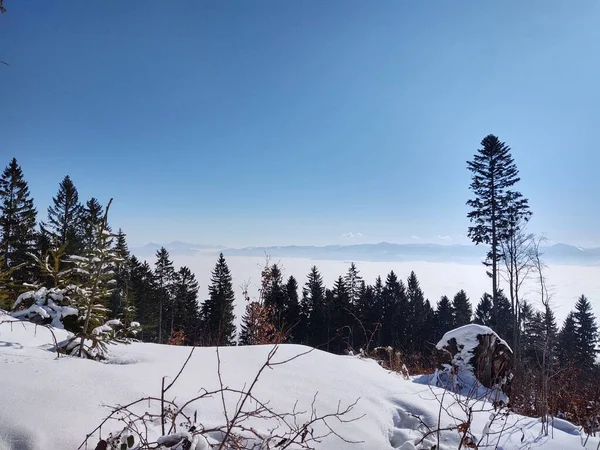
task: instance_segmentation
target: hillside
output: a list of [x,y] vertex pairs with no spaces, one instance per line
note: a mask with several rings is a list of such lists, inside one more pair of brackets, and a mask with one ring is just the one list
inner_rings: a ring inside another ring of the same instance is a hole
[[[75,449],[110,411],[104,405],[124,404],[145,396],[160,395],[161,376],[175,377],[191,348],[138,343],[111,347],[111,359],[105,363],[66,357],[58,358],[49,349],[50,333],[29,323],[13,322],[0,325],[0,405],[0,450],[29,450],[45,448]],[[433,429],[437,428],[440,400],[456,414],[461,414],[450,395],[443,396],[444,390],[423,385],[384,370],[373,361],[350,356],[337,356],[316,350],[289,362],[264,371],[255,387],[254,395],[263,401],[269,401],[272,408],[281,412],[302,411],[310,411],[314,399],[314,409],[320,414],[334,412],[338,406],[345,408],[358,400],[355,408],[345,417],[353,420],[344,423],[333,419],[329,424],[344,440],[334,435],[327,436],[316,448],[329,450],[344,449],[399,449],[430,448],[435,442],[435,432],[417,446],[425,431],[424,423]],[[489,444],[480,448],[493,448],[498,441],[503,449],[596,449],[600,440],[592,437],[583,448],[583,438],[573,425],[556,420],[552,438],[540,436],[539,420],[510,415],[503,434],[496,434],[503,425],[501,420],[492,424],[487,437],[482,436],[490,412],[476,413],[472,428],[473,434]],[[198,394],[201,388],[210,390],[218,387],[216,352],[214,348],[197,348],[185,370],[166,398],[182,401]],[[220,349],[221,370],[224,385],[240,389],[252,380],[271,350],[271,346],[229,347]],[[198,422],[208,428],[223,422],[221,398],[217,397],[197,403]],[[274,358],[279,361],[307,351],[306,346],[282,345]],[[457,431],[443,431],[441,435],[441,449],[456,449],[459,439]],[[248,423],[264,437],[273,426],[273,421],[251,418]],[[456,422],[443,412],[440,417],[440,428],[455,426]],[[118,423],[108,423],[102,429],[103,435],[122,429]],[[230,411],[234,409],[238,397],[225,397]],[[326,432],[325,426],[316,424],[315,432]],[[484,409],[490,406],[477,402],[474,409]],[[149,434],[161,435],[156,425]],[[58,338],[64,337],[64,331],[55,330]],[[10,320],[6,315],[0,321]],[[145,410],[152,408],[144,403]]]

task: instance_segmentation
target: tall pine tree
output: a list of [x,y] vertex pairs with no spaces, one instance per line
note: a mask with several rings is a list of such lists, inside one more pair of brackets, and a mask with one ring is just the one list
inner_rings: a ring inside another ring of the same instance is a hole
[[519,223],[520,219],[528,218],[530,214],[528,203],[519,192],[509,190],[519,181],[518,170],[510,152],[510,147],[493,135],[488,135],[481,141],[481,147],[475,155],[472,161],[467,162],[468,168],[472,173],[472,181],[470,188],[476,197],[467,201],[467,205],[471,207],[468,217],[473,225],[468,228],[468,235],[475,244],[485,244],[490,246],[484,264],[492,270],[488,273],[492,279],[492,290],[493,304],[492,321],[494,326],[498,320],[498,263],[501,257],[501,243],[508,238],[510,230]]
[[166,343],[169,336],[166,334],[169,328],[168,311],[172,305],[173,299],[173,287],[175,279],[175,271],[168,251],[162,246],[156,253],[157,259],[154,272],[157,287],[156,298],[158,302],[157,308],[158,312],[158,343]]
[[23,176],[23,172],[14,157],[2,173],[0,180],[0,254],[3,264],[1,269],[6,270],[10,267],[15,269],[11,275],[17,282],[33,282],[32,261],[31,254],[35,253],[36,235],[36,211],[34,207],[33,200],[30,195],[28,185]]
[[574,318],[576,326],[575,331],[576,340],[575,357],[576,364],[583,370],[588,371],[594,367],[598,351],[597,347],[598,343],[598,328],[594,314],[593,314],[591,305],[588,299],[583,294],[578,300],[575,306]]
[[472,309],[471,304],[464,290],[460,290],[453,298],[454,322],[454,327],[460,327],[467,324],[471,323],[472,317]]
[[60,182],[58,194],[53,198],[53,203],[48,209],[48,220],[47,224],[42,224],[42,229],[49,232],[52,247],[56,249],[66,244],[65,254],[70,255],[81,255],[83,250],[82,224],[83,208],[79,201],[78,192],[70,177],[68,175]]
[[204,339],[210,345],[217,345],[221,346],[230,345],[235,345],[235,338],[236,332],[234,311],[235,295],[233,289],[231,274],[223,254],[221,253],[212,272],[211,281],[209,288],[209,297],[203,304],[201,308],[201,313],[203,324],[203,329]]

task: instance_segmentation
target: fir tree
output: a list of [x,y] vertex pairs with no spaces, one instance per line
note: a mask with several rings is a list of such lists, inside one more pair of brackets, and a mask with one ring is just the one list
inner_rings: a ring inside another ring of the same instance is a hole
[[[406,289],[402,281],[398,279],[395,273],[391,271],[386,278],[385,284],[382,289],[381,296],[382,312],[381,319],[382,323],[381,330],[381,340],[380,344],[386,346],[392,346],[399,349],[405,349],[410,339],[409,330],[409,306],[407,296]],[[376,282],[375,289],[376,294],[381,287],[381,278]]]
[[175,332],[183,332],[185,345],[194,345],[198,340],[200,332],[200,312],[197,297],[199,286],[194,275],[187,266],[182,266],[176,273],[173,287],[174,295],[173,305],[171,308],[171,335]]
[[434,338],[437,342],[442,338],[445,333],[453,329],[455,320],[454,315],[454,309],[451,302],[447,296],[442,296],[438,302],[436,307],[435,318],[436,323],[435,327]]
[[280,268],[276,263],[270,266],[268,264],[263,271],[262,278],[261,295],[265,306],[271,311],[273,324],[280,330],[285,326],[284,319],[286,304],[286,290],[283,281],[283,275]]
[[598,327],[589,301],[583,294],[578,300],[575,306],[574,318],[576,326],[575,331],[576,340],[575,357],[575,361],[579,368],[585,371],[589,371],[594,367],[596,358],[598,351],[597,347],[598,341]]
[[156,252],[157,259],[154,272],[157,288],[156,297],[158,301],[158,343],[165,343],[167,339],[166,332],[168,329],[168,309],[172,306],[173,298],[173,286],[175,279],[175,271],[168,251],[163,247]]
[[558,356],[561,366],[565,367],[575,362],[577,358],[578,346],[578,335],[577,324],[574,312],[570,312],[567,316],[560,331],[558,339]]
[[354,263],[352,262],[348,271],[344,279],[346,286],[347,291],[352,305],[356,305],[358,302],[360,297],[362,284],[363,279],[362,278],[359,271]]
[[454,296],[453,301],[454,319],[453,326],[456,328],[471,323],[472,317],[472,309],[471,304],[464,290],[461,290]]
[[334,353],[342,353],[348,346],[352,347],[353,345],[351,332],[353,321],[350,313],[351,301],[344,278],[340,276],[335,282],[331,292],[332,296],[329,304],[330,318],[330,336],[336,336],[335,340],[330,343],[330,350]]
[[67,175],[60,184],[58,193],[53,199],[53,203],[48,209],[48,225],[42,224],[43,228],[50,233],[51,245],[55,248],[67,244],[65,251],[67,255],[77,255],[81,254],[83,249],[81,228],[83,209],[81,204],[79,203],[78,192],[70,177]]
[[468,235],[475,244],[484,244],[489,245],[490,249],[484,262],[486,266],[491,268],[493,306],[492,321],[494,325],[499,322],[497,306],[498,282],[498,263],[501,257],[501,244],[508,236],[511,229],[522,220],[528,220],[530,213],[528,203],[519,192],[509,190],[519,181],[518,170],[511,155],[509,147],[495,136],[489,135],[481,141],[482,147],[468,164],[468,169],[473,173],[470,188],[476,197],[466,202],[472,209],[467,216],[474,225],[468,228]]
[[492,297],[489,293],[484,293],[480,300],[478,304],[475,312],[474,323],[490,327],[492,324],[492,316],[493,308]]
[[36,235],[35,229],[37,212],[34,207],[33,200],[30,196],[28,185],[23,176],[23,172],[14,157],[2,173],[0,180],[0,254],[3,258],[3,264],[1,268],[6,271],[9,267],[14,268],[12,277],[19,282],[33,282],[32,263],[31,254],[35,253]]
[[82,233],[82,244],[84,249],[89,249],[95,241],[96,237],[94,235],[103,217],[103,210],[102,206],[96,198],[92,198],[87,201],[85,207],[82,207],[81,219]]
[[201,310],[201,314],[203,322],[203,332],[210,345],[235,345],[235,338],[236,332],[234,311],[235,295],[233,290],[231,274],[223,254],[221,253],[213,270],[211,278],[211,284],[209,287],[209,298],[203,304]]
[[155,277],[151,267],[145,260],[142,264],[135,256],[131,256],[129,264],[130,268],[130,290],[141,326],[140,337],[143,341],[152,342],[157,341],[158,333],[159,316],[158,303],[158,289]]
[[284,312],[284,322],[286,327],[291,333],[291,341],[298,342],[296,336],[296,328],[298,327],[300,319],[300,306],[298,292],[298,284],[296,280],[293,276],[290,276],[285,287],[286,298]]
[[424,295],[416,275],[413,270],[410,275],[407,281],[407,294],[409,305],[409,310],[408,344],[409,348],[414,351],[420,351],[424,350],[427,340],[427,330],[426,325],[428,316],[432,313],[431,308],[425,300]]
[[309,346],[318,347],[327,344],[327,320],[328,312],[325,300],[325,289],[322,277],[316,266],[313,266],[308,274],[306,282],[302,292],[301,307],[301,317],[307,322],[307,328],[304,340]]

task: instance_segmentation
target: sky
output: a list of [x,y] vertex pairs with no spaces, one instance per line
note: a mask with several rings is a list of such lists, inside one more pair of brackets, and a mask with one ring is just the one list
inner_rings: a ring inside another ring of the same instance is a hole
[[5,0],[6,13],[0,19],[0,70],[0,166],[17,157],[43,219],[62,178],[69,173],[83,200],[95,196],[103,203],[114,197],[109,218],[113,228],[123,228],[133,245],[176,240],[225,246],[308,244],[316,245],[387,241],[396,242],[466,243],[470,174],[465,167],[487,134],[496,134],[511,147],[523,181],[517,186],[529,200],[534,214],[529,229],[554,241],[589,247],[600,246],[600,189],[598,139],[600,92],[600,3],[595,0],[465,1],[362,1],[358,0],[304,1],[78,1]]

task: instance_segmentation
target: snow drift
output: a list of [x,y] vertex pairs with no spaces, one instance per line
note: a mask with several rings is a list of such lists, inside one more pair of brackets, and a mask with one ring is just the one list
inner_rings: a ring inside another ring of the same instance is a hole
[[[190,348],[138,343],[112,346],[110,359],[104,363],[70,357],[56,358],[49,344],[52,340],[48,329],[0,316],[0,357],[0,450],[23,450],[47,448],[77,449],[89,432],[94,429],[109,412],[105,405],[123,404],[143,397],[160,393],[162,376],[174,377],[189,354]],[[349,356],[337,356],[317,350],[264,372],[253,393],[283,411],[292,411],[295,405],[298,409],[310,410],[313,401],[316,409],[324,413],[359,400],[352,413],[360,419],[346,423],[331,423],[343,440],[332,434],[315,447],[329,450],[344,449],[371,450],[431,448],[438,440],[436,429],[445,429],[439,435],[441,449],[457,449],[460,441],[456,418],[462,413],[456,397],[439,388],[413,382],[381,368],[375,361]],[[490,423],[490,404],[479,400],[474,406],[470,431],[481,443],[481,448],[524,449],[597,449],[599,438],[586,439],[576,427],[563,421],[555,422],[554,438],[540,435],[540,420],[515,415]],[[197,348],[169,397],[184,400],[196,395],[201,388],[213,389],[219,386],[215,348]],[[228,347],[220,349],[221,370],[226,386],[241,388],[253,379],[272,346]],[[224,421],[220,398],[206,401],[197,409],[199,421],[206,425]],[[276,358],[285,359],[306,351],[306,346],[281,345]],[[270,425],[257,420],[252,425],[261,433],[268,434]],[[122,428],[116,423],[108,423],[102,428],[103,435]],[[58,340],[67,336],[64,330],[56,330]]]

